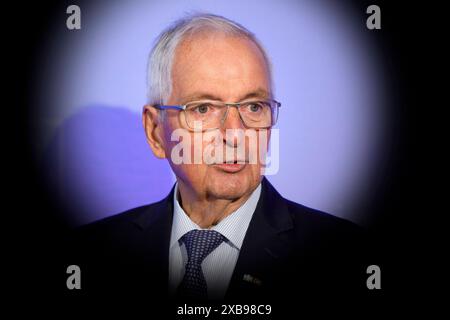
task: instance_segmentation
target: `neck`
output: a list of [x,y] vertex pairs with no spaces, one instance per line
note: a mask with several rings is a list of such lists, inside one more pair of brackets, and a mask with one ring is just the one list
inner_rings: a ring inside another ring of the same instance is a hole
[[202,228],[209,228],[215,225],[242,206],[252,194],[253,190],[236,199],[223,199],[205,196],[206,197],[200,197],[179,182],[178,185],[178,189],[180,197],[177,196],[180,205],[192,221]]

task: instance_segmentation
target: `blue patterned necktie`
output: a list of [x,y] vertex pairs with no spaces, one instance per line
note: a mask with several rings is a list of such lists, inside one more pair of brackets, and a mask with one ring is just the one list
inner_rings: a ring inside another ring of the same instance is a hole
[[188,259],[185,269],[185,274],[178,288],[177,294],[181,297],[191,299],[207,299],[207,284],[202,271],[201,264],[206,257],[222,243],[226,239],[219,232],[212,230],[192,230],[179,239],[185,246],[187,251]]

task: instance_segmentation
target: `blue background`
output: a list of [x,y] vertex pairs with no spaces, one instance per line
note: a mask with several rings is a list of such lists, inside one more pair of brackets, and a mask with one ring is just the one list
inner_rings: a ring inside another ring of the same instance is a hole
[[175,180],[166,161],[155,159],[146,143],[139,113],[146,101],[146,67],[148,54],[156,37],[167,25],[187,12],[203,11],[222,15],[242,24],[256,34],[266,48],[273,65],[276,100],[283,102],[277,127],[280,131],[280,171],[268,177],[282,195],[294,201],[364,224],[365,214],[354,210],[356,204],[369,194],[383,165],[383,143],[390,123],[382,108],[386,94],[383,85],[383,62],[379,59],[376,47],[371,42],[371,32],[365,28],[364,15],[358,15],[339,5],[318,1],[173,1],[104,1],[82,6],[82,30],[68,31],[63,20],[56,22],[53,31],[42,45],[47,53],[40,58],[36,96],[37,105],[46,106],[35,110],[39,125],[35,143],[37,154],[43,160],[50,179],[54,183],[55,193],[68,207],[75,208],[68,219],[75,224],[83,224],[137,206],[157,201],[166,196]]

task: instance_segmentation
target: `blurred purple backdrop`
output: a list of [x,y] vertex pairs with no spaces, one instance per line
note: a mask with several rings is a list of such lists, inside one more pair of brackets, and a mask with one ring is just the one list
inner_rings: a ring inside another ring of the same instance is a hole
[[370,43],[364,21],[335,4],[318,1],[210,1],[206,0],[186,1],[155,1],[99,2],[94,5],[82,5],[82,30],[69,32],[59,20],[44,46],[46,54],[40,61],[41,78],[36,85],[38,105],[45,106],[35,111],[40,125],[37,147],[40,157],[45,159],[50,175],[57,184],[58,194],[68,206],[76,207],[76,217],[70,217],[77,224],[83,224],[130,208],[159,200],[170,191],[174,179],[167,162],[154,158],[146,143],[139,112],[146,101],[146,69],[147,57],[155,38],[163,28],[186,12],[203,11],[223,15],[244,25],[256,34],[266,48],[273,64],[276,99],[283,103],[278,124],[280,131],[280,171],[269,179],[286,198],[364,224],[364,214],[352,212],[353,203],[370,191],[373,175],[381,165],[382,144],[387,120],[381,109],[385,96],[376,48]]

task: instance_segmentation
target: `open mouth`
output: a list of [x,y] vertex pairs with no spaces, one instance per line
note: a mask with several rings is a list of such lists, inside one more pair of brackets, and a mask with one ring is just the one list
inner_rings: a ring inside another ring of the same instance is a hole
[[243,164],[248,163],[244,160],[235,160],[233,161],[227,161],[223,163],[225,164]]
[[233,173],[241,171],[246,165],[248,163],[245,161],[235,160],[233,161],[229,161],[222,163],[215,164],[214,166],[218,168],[223,171],[230,173]]

